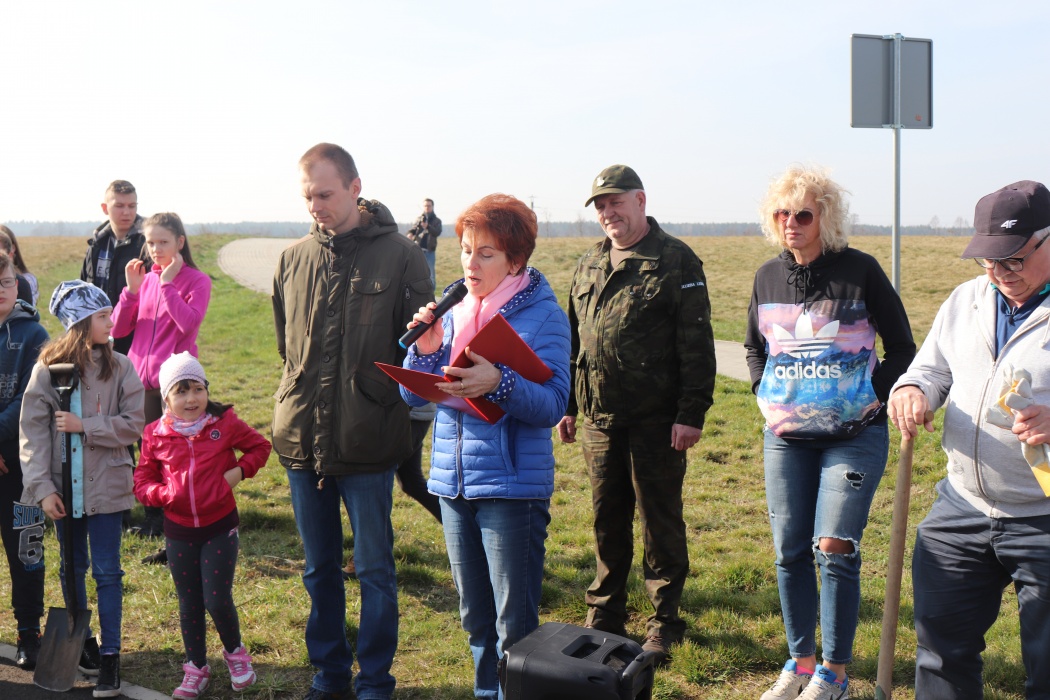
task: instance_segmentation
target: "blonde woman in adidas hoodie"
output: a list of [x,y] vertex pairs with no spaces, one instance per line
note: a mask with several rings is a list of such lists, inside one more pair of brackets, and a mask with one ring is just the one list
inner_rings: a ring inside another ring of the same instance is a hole
[[[766,495],[776,555],[776,569],[789,657],[780,676],[761,700],[843,700],[848,697],[846,666],[851,660],[860,602],[860,545],[873,496],[884,470],[888,451],[885,405],[891,385],[914,358],[915,346],[903,304],[874,258],[847,246],[848,207],[844,191],[821,170],[793,166],[771,184],[762,208],[763,229],[768,240],[783,252],[760,267],[755,278],[745,343],[754,392],[766,420],[764,435]],[[817,664],[816,629],[819,611],[823,663]],[[876,335],[881,337],[885,351],[881,364],[875,350]]]
[[[944,408],[942,446],[947,456],[947,476],[937,486],[938,498],[918,528],[912,566],[917,647],[915,697],[943,699],[983,698],[982,657],[985,633],[999,615],[1003,589],[1013,582],[1020,612],[1022,657],[1027,675],[1026,698],[1050,698],[1050,624],[1050,501],[1022,451],[1022,441],[1042,453],[1050,436],[1050,244],[1050,191],[1040,183],[1022,180],[980,199],[974,217],[976,233],[961,257],[973,257],[986,273],[956,288],[938,312],[930,332],[909,370],[896,381],[889,405],[889,417],[900,430],[914,436],[921,424],[933,431],[925,412]],[[988,409],[998,402],[1005,367],[1027,370],[1031,375],[1031,405],[1014,412],[1012,429],[989,423]]]

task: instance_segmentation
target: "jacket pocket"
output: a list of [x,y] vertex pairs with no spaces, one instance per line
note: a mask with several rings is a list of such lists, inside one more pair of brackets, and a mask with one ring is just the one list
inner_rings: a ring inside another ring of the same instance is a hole
[[351,280],[352,293],[346,310],[348,325],[373,325],[377,323],[391,323],[393,319],[393,305],[396,301],[396,295],[386,294],[392,283],[391,277],[356,277]]
[[396,383],[384,376],[376,377],[364,371],[358,371],[354,377],[354,383],[366,399],[381,406],[388,406],[401,403],[400,392]]
[[283,401],[293,389],[297,383],[302,371],[302,367],[297,367],[289,371],[287,369],[273,397],[278,403]]

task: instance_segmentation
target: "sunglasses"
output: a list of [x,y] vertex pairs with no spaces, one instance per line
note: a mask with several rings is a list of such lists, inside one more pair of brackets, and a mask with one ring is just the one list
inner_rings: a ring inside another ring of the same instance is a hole
[[813,222],[814,218],[814,213],[807,209],[795,211],[784,209],[776,209],[774,213],[780,223],[785,223],[789,217],[794,216],[799,225],[806,226]]

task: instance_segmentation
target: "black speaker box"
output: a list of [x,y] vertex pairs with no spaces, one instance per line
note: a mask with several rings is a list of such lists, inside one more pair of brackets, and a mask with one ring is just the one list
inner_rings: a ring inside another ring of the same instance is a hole
[[637,643],[625,637],[562,623],[547,622],[508,649],[500,663],[500,682],[507,700],[651,700],[654,673],[651,655],[642,651]]

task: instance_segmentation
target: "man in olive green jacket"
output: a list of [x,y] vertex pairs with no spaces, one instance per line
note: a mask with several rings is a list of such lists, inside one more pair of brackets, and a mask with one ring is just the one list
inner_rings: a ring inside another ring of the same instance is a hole
[[[408,406],[401,401],[398,385],[383,374],[373,362],[401,365],[404,353],[397,342],[415,312],[434,298],[429,269],[419,246],[398,233],[392,214],[379,201],[360,199],[361,181],[350,153],[333,144],[317,144],[300,159],[302,194],[315,221],[310,236],[282,253],[275,275],[273,301],[278,350],[284,362],[284,374],[276,395],[272,444],[288,474],[295,519],[303,542],[306,564],[303,581],[313,603],[304,635],[311,663],[317,668],[312,685],[314,695],[335,700],[356,696],[360,700],[388,700],[396,684],[390,670],[397,644],[398,612],[391,522],[392,488],[396,465],[412,451]],[[351,690],[351,669],[355,658],[345,634],[345,590],[341,567],[343,544],[340,501],[346,506],[354,536],[356,569],[361,585],[361,613],[357,643],[359,672]]]
[[607,237],[581,257],[570,289],[569,314],[573,342],[571,364],[575,393],[558,428],[562,442],[575,442],[577,409],[585,414],[581,435],[591,479],[598,574],[587,592],[588,626],[624,635],[627,616],[626,585],[633,553],[633,517],[636,503],[643,529],[646,586],[655,612],[648,619],[644,649],[655,652],[657,664],[667,661],[670,645],[681,641],[686,628],[678,610],[689,565],[682,501],[687,449],[699,441],[706,413],[713,401],[715,358],[709,299],[701,261],[687,245],[662,231],[654,218],[645,216],[646,193],[636,173],[628,166],[616,165],[605,168],[593,182],[591,198]]

